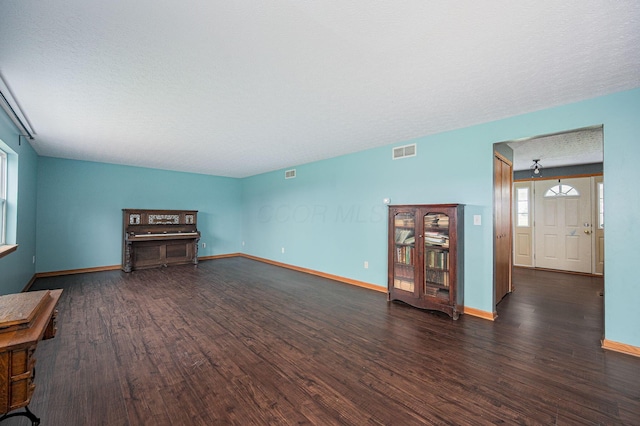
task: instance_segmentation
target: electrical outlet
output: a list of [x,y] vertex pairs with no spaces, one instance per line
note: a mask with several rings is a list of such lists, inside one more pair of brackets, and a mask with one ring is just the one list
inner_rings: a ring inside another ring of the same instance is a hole
[[367,269],[368,269],[369,265],[368,261],[364,261],[364,268]]
[[245,246],[245,241],[242,241],[242,246]]
[[282,246],[281,251],[284,255],[285,251],[285,248],[283,247]]
[[206,243],[203,242],[202,244],[202,248],[206,248]]

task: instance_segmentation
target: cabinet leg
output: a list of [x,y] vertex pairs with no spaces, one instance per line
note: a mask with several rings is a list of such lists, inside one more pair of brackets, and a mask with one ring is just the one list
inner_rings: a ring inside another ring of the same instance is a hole
[[459,319],[459,315],[460,315],[458,311],[454,311],[453,314],[453,320],[457,320]]
[[40,418],[39,418],[29,410],[28,406],[24,406],[25,410],[24,412],[15,412],[3,415],[4,416],[0,417],[0,422],[8,418],[14,417],[21,416],[27,417],[32,422],[32,426],[36,426],[40,425]]

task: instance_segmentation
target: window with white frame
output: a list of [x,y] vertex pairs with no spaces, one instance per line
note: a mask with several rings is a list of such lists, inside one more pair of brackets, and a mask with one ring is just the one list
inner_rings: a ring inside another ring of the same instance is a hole
[[7,195],[7,155],[4,151],[0,150],[0,245],[6,244],[6,223],[7,201],[6,199]]

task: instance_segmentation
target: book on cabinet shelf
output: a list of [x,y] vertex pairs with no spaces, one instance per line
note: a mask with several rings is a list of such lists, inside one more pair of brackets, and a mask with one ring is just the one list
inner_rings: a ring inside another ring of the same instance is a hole
[[425,295],[429,297],[433,297],[445,300],[449,299],[450,294],[449,290],[436,287],[427,287],[425,290]]
[[415,256],[415,248],[411,246],[396,246],[396,257],[395,259],[396,263],[408,265],[413,265]]
[[438,286],[449,287],[449,272],[441,270],[433,269],[426,269],[425,274],[425,280],[427,283],[427,285],[432,284]]
[[412,281],[414,280],[415,272],[413,265],[397,265],[394,276],[398,278],[402,278],[411,280]]
[[442,214],[429,214],[425,216],[424,223],[425,227],[432,228],[430,227],[437,228],[448,228],[449,224],[449,216]]
[[449,254],[447,251],[437,250],[427,250],[426,260],[427,268],[436,268],[445,270],[449,270]]
[[405,227],[412,228],[416,225],[415,224],[413,217],[404,218],[402,217],[396,217],[394,221],[395,226],[398,227]]
[[436,232],[425,232],[424,239],[425,237],[425,244],[445,247],[449,247],[449,236],[445,234]]
[[414,290],[414,282],[412,281],[395,278],[394,281],[394,287],[405,291],[413,292]]
[[395,240],[396,244],[414,244],[415,242],[415,235],[413,229],[396,229]]

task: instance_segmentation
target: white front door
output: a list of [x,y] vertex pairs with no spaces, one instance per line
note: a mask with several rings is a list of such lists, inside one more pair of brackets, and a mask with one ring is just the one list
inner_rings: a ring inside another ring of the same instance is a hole
[[555,179],[535,181],[535,225],[534,229],[535,251],[535,267],[588,273],[592,272],[591,236],[592,230],[592,216],[590,182],[590,178],[571,178],[569,179]]

